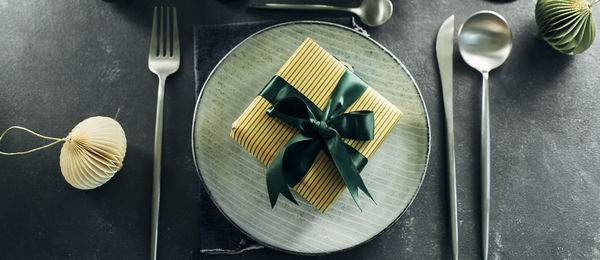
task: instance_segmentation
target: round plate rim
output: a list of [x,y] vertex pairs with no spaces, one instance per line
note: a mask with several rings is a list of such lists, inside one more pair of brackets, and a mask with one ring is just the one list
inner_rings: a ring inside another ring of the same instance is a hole
[[[221,59],[213,68],[204,82],[196,100],[195,110],[194,108],[191,136],[191,145],[194,163],[196,171],[205,190],[213,203],[223,216],[235,227],[245,235],[264,246],[278,251],[298,255],[315,256],[332,254],[347,251],[367,243],[378,237],[389,229],[399,220],[414,201],[423,183],[427,170],[430,156],[431,142],[431,131],[429,117],[426,105],[421,92],[416,82],[411,74],[397,57],[386,48],[366,34],[360,32],[352,28],[338,24],[329,22],[312,20],[295,21],[285,22],[269,26],[254,33],[243,40],[234,47],[226,54]],[[203,178],[199,168],[196,155],[195,142],[196,117],[201,99],[207,83],[221,63],[235,50],[244,43],[256,35],[275,28],[294,24],[315,24],[331,26],[346,30],[357,34],[370,41],[380,48],[397,62],[408,75],[419,95],[420,100],[423,107],[426,120],[427,134],[427,149],[424,169],[418,186],[407,205],[389,225],[368,239],[355,245],[333,251],[310,253],[294,251],[278,247],[257,239],[255,237],[244,230],[231,220],[223,211],[220,206],[215,200],[207,186]]]

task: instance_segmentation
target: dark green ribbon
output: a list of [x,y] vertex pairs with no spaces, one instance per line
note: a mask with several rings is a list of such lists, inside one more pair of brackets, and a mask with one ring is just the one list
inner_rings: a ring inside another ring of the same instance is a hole
[[355,111],[348,113],[342,113],[359,98],[367,88],[366,84],[350,71],[346,70],[334,89],[324,110],[320,110],[316,105],[282,78],[275,75],[259,95],[263,97],[273,105],[266,110],[268,114],[301,131],[288,141],[274,159],[266,174],[267,185],[271,206],[275,205],[279,194],[297,204],[288,187],[293,187],[304,178],[318,153],[322,149],[335,165],[346,185],[357,206],[362,210],[358,194],[358,189],[362,190],[369,198],[373,199],[359,174],[367,162],[367,158],[350,146],[343,142],[342,138],[361,140],[372,140],[374,136],[374,122],[373,111]]

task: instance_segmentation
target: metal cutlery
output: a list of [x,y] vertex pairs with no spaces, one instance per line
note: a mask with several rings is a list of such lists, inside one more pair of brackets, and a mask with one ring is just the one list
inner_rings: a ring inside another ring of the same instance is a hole
[[482,85],[482,100],[481,153],[481,169],[482,175],[481,179],[482,221],[482,240],[483,260],[487,259],[488,253],[489,232],[490,176],[490,136],[489,113],[489,94],[488,82],[489,72],[503,64],[509,55],[512,47],[512,36],[511,31],[506,21],[502,16],[495,12],[489,11],[481,11],[474,14],[465,21],[459,30],[458,36],[459,50],[461,55],[466,63],[481,73],[483,78]]
[[447,151],[449,186],[450,210],[451,236],[453,259],[458,259],[458,234],[457,211],[456,177],[455,168],[454,138],[453,117],[453,55],[454,33],[454,14],[443,22],[438,32],[436,42],[436,53],[441,79],[443,95],[443,100],[446,120],[447,136]]
[[176,8],[172,8],[172,17],[170,7],[155,7],[154,10],[151,40],[148,59],[148,66],[151,71],[158,76],[159,81],[157,99],[157,104],[155,128],[154,150],[152,207],[151,230],[151,258],[156,259],[157,254],[159,207],[160,203],[161,171],[162,133],[163,127],[163,102],[166,78],[178,70],[180,63],[180,54],[178,30]]
[[329,10],[350,12],[358,16],[361,21],[368,26],[375,27],[383,24],[392,16],[393,10],[393,3],[389,0],[363,0],[359,6],[352,8],[337,6],[313,4],[286,4],[276,3],[254,4],[249,5],[250,8],[268,9],[281,9],[304,10]]

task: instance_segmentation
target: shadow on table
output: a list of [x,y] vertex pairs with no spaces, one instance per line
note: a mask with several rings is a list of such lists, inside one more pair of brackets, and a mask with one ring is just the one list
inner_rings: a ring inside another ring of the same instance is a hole
[[[103,185],[95,189],[81,192],[80,196],[84,197],[90,208],[89,212],[79,213],[83,216],[84,214],[91,218],[92,216],[96,217],[94,230],[103,230],[115,240],[125,239],[129,239],[128,234],[140,234],[145,238],[150,237],[150,220],[149,216],[150,209],[149,196],[151,192],[151,178],[146,178],[142,179],[133,172],[152,172],[152,153],[143,149],[135,145],[129,145],[122,169],[115,174],[112,179]],[[150,245],[145,243],[147,240],[130,242],[134,245],[142,247]],[[136,192],[128,193],[122,191],[132,190],[132,187],[137,187]],[[115,212],[121,212],[124,214],[109,214]],[[122,197],[127,193],[127,198]],[[125,230],[128,232],[119,232]],[[105,243],[110,241],[102,241]]]
[[571,64],[575,57],[563,54],[555,50],[543,40],[534,36],[534,34],[527,33],[514,36],[513,43],[513,50],[504,67],[506,76],[503,77],[504,83],[502,87],[496,89],[504,95],[513,99],[517,102],[527,102],[534,96],[540,93],[553,90],[560,87],[560,77],[566,73],[565,68]]

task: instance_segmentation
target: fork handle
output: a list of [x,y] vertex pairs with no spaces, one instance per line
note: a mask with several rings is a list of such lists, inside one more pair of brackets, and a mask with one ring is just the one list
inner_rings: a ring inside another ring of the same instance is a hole
[[166,77],[159,75],[159,82],[157,98],[157,104],[155,128],[153,167],[153,182],[152,203],[151,236],[151,259],[157,259],[157,250],[158,228],[160,198],[161,180],[161,164],[163,121],[163,106],[165,83]]

